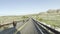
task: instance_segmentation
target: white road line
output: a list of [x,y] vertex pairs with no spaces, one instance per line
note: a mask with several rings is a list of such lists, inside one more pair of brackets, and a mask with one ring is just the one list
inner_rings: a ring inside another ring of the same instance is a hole
[[15,33],[16,34],[16,33],[24,28],[28,22],[27,22],[19,28],[18,29]]
[[37,27],[42,34],[44,34],[42,30],[39,28],[37,24],[36,25]]

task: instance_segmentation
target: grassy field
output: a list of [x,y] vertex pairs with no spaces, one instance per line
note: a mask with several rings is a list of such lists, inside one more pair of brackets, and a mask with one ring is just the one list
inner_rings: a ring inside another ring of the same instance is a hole
[[37,14],[33,14],[22,16],[0,16],[0,24],[9,23],[15,21],[17,21],[25,19],[29,17],[32,17],[40,21],[44,22],[49,25],[51,25],[51,27],[58,28],[60,28],[60,12],[56,13],[56,12],[51,13],[53,12],[48,13],[50,12],[46,13],[48,12],[44,12]]
[[51,25],[51,27],[56,28],[60,28],[60,15],[58,14],[51,14],[47,13],[49,14],[41,14],[40,16],[40,14],[33,17],[36,19],[49,25]]
[[23,20],[29,17],[23,16],[0,16],[0,24],[4,24],[13,22],[14,21],[18,21]]

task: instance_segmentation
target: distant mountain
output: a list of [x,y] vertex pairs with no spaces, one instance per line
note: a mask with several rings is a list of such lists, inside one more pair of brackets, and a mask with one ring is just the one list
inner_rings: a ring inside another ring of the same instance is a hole
[[46,12],[49,13],[60,13],[60,9],[50,9]]
[[32,17],[40,21],[41,22],[45,23],[49,25],[51,25],[51,27],[57,29],[58,30],[60,30],[56,28],[60,28],[59,24],[60,26],[60,9],[49,9],[48,11],[39,13],[39,14],[36,15],[38,16],[34,16]]
[[60,9],[50,9],[45,12],[41,12],[37,15],[60,15]]

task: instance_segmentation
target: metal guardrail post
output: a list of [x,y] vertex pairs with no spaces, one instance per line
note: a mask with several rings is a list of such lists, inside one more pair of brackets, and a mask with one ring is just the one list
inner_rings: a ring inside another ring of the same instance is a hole
[[[50,27],[48,27],[48,26],[41,23],[39,23],[51,31],[56,34],[60,34],[60,32]],[[32,18],[35,22],[39,22],[37,21]]]

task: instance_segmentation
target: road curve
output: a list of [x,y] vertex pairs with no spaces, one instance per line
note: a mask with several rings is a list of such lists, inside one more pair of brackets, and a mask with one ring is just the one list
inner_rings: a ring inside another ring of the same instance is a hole
[[31,19],[27,22],[25,23],[27,23],[23,29],[19,31],[20,33],[21,34],[41,34],[35,26]]
[[[0,33],[1,34],[45,34],[41,29],[36,23],[34,23],[32,19],[27,20],[29,21],[22,23],[24,22],[17,23],[17,24],[16,28],[12,27],[1,32]],[[46,34],[47,34],[47,33],[46,32]]]

